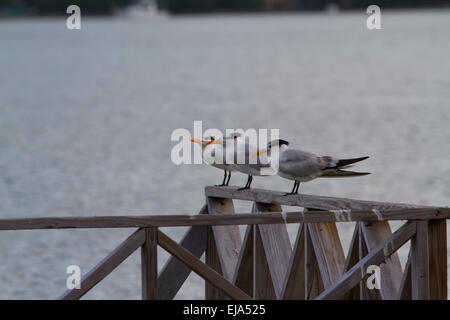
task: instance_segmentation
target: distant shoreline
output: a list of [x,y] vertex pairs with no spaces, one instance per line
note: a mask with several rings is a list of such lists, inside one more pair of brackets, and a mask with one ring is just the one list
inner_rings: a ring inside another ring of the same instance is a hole
[[[164,11],[161,16],[172,17],[174,18],[179,17],[198,17],[231,16],[284,16],[307,15],[327,15],[365,12],[365,9],[353,9],[344,9],[331,12],[324,10],[317,10],[291,11],[287,10],[269,11],[226,11],[204,12],[178,13],[175,14]],[[396,13],[400,12],[405,13],[422,12],[426,11],[433,12],[450,12],[450,6],[445,7],[425,7],[391,8],[381,9],[386,13]],[[68,17],[68,14],[41,14],[19,15],[3,15],[0,11],[0,22],[4,20],[34,20],[42,18],[55,18],[55,19]],[[123,17],[119,14],[95,14],[85,13],[87,14],[82,13],[85,17],[92,18],[110,18]]]
[[[309,8],[295,9],[279,9],[233,10],[220,9],[202,10],[171,11],[161,7],[161,13],[172,16],[191,16],[196,15],[200,16],[219,15],[239,15],[292,14],[305,14],[326,13],[330,11],[335,12],[352,12],[366,10],[366,6],[356,6],[349,8],[343,7],[343,8],[332,6],[333,7],[317,8],[313,9]],[[14,8],[9,8],[5,7],[0,9],[0,19],[9,18],[32,17],[55,17],[66,16],[65,12],[58,13],[52,12],[39,12],[35,9],[31,9],[20,13],[14,12]],[[395,11],[414,11],[450,9],[450,4],[432,5],[426,4],[428,5],[404,6],[380,6],[382,10]],[[109,12],[102,12],[82,11],[83,15],[91,17],[108,17],[115,16],[124,9],[123,8]],[[8,13],[8,10],[10,10],[15,13]]]

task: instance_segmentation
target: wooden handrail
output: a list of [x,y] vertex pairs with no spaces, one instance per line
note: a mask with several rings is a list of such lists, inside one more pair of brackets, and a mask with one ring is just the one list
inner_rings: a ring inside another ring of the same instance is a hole
[[[79,299],[107,276],[140,246],[141,254],[142,299],[173,299],[192,270],[205,280],[205,299],[328,299],[447,299],[447,256],[446,219],[450,219],[450,209],[446,207],[437,207],[304,195],[285,195],[280,192],[256,189],[238,191],[236,187],[205,187],[206,203],[197,215],[167,215],[116,216],[0,219],[0,230],[21,230],[87,228],[139,228],[81,279],[81,289],[66,290],[61,299]],[[335,222],[356,222],[352,239],[346,259]],[[371,291],[365,286],[366,268],[370,265],[379,265],[382,275],[379,291]],[[181,242],[176,242],[160,231],[158,227],[178,227],[191,226]],[[412,240],[407,266],[403,272],[396,251],[405,243]],[[233,199],[254,201],[251,213],[235,213]],[[172,255],[158,275],[157,245]],[[296,240],[292,249],[286,225],[290,223],[300,223]],[[408,220],[405,224],[393,233],[388,223],[394,220]],[[283,211],[281,205],[303,207],[298,211]],[[243,242],[237,225],[248,225]],[[199,259],[205,252],[205,263]]]
[[404,208],[402,209],[378,210],[339,210],[317,211],[271,212],[233,214],[207,215],[162,215],[140,216],[107,216],[85,217],[67,217],[55,218],[51,217],[11,219],[0,219],[0,230],[58,229],[81,228],[130,228],[163,227],[219,225],[271,224],[288,223],[296,223],[369,221],[403,220],[450,219],[450,208]]
[[437,207],[413,204],[397,203],[382,202],[363,200],[312,195],[305,194],[287,195],[283,192],[261,189],[254,189],[240,190],[236,187],[225,187],[207,186],[205,189],[205,196],[210,197],[227,198],[231,199],[253,201],[257,202],[274,204],[312,208],[324,210],[342,209],[369,210],[375,209],[382,210],[410,208],[437,208]]

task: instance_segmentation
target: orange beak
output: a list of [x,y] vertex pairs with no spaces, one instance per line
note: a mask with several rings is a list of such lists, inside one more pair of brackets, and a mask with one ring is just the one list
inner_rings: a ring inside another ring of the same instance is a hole
[[203,140],[194,138],[193,138],[189,140],[191,141],[190,142],[198,143],[203,144]]
[[206,146],[210,144],[220,144],[223,142],[220,140],[213,140],[207,141],[199,139],[193,138],[192,137],[189,141],[196,143],[203,144]]
[[220,144],[223,142],[220,140],[209,140],[211,141],[207,141],[205,144],[205,146],[206,146],[210,144]]
[[266,149],[261,149],[263,150],[258,150],[258,151],[254,153],[249,156],[250,158],[256,156],[257,156],[263,153],[267,153],[269,151]]

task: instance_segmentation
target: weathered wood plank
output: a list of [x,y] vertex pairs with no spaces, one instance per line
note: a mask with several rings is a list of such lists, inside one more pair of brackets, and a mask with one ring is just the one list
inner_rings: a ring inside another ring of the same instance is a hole
[[[345,273],[359,261],[359,224],[356,222],[352,238],[346,258],[343,272]],[[360,287],[361,286],[357,285],[347,292],[343,297],[344,300],[360,300]]]
[[416,221],[417,230],[416,234],[411,241],[411,268],[412,290],[412,300],[428,300],[430,296],[429,293],[429,265],[428,242],[428,221]]
[[363,277],[368,265],[378,265],[384,261],[388,257],[397,250],[415,234],[416,226],[414,222],[408,222],[393,233],[394,234],[375,248],[343,275],[341,279],[333,285],[320,294],[316,299],[338,299],[344,295],[349,290],[355,286]]
[[158,269],[157,258],[157,230],[154,226],[150,228],[145,228],[144,231],[145,236],[145,240],[141,248],[141,253],[142,295],[142,300],[151,300],[158,299],[157,288]]
[[405,208],[407,209],[371,210],[345,210],[323,211],[305,212],[301,211],[277,213],[266,213],[262,215],[254,215],[249,213],[214,215],[161,215],[139,216],[109,216],[95,217],[33,218],[11,219],[0,219],[0,230],[26,230],[49,229],[92,228],[138,228],[213,225],[217,226],[259,224],[300,223],[330,222],[371,221],[401,220],[450,219],[450,209],[446,208],[431,209]]
[[250,296],[253,296],[253,259],[254,229],[254,225],[249,225],[246,230],[243,243],[238,260],[238,262],[235,273],[233,279],[233,284],[240,288]]
[[329,287],[334,283],[342,276],[345,263],[345,257],[336,226],[334,222],[323,222],[321,223],[308,224],[308,228],[312,242],[315,254],[318,264],[321,277],[325,288]]
[[75,300],[79,299],[84,295],[99,282],[105,278],[108,275],[121,263],[144,243],[145,239],[144,231],[141,229],[133,233],[106,257],[84,276],[81,281],[81,289],[76,289],[68,290],[59,298],[65,300]]
[[309,233],[309,229],[307,225],[304,225],[305,243],[305,299],[308,300],[314,299],[316,297],[324,290],[324,285],[320,273],[311,238]]
[[[259,230],[266,258],[277,299],[281,299],[282,295],[283,285],[286,275],[292,250],[290,241],[286,226],[285,224],[274,224],[272,225],[256,225]],[[255,202],[255,208],[256,212],[272,212],[276,211],[278,212],[282,211],[281,206],[277,205],[266,204]]]
[[437,300],[447,300],[447,224],[446,220],[429,220],[428,231],[429,256],[430,294],[430,299]]
[[357,223],[356,222],[355,227],[350,244],[345,263],[344,268],[344,272],[348,271],[349,269],[359,261],[359,224]]
[[[212,226],[216,247],[224,277],[230,281],[232,281],[235,269],[236,269],[240,249],[242,245],[242,241],[238,225],[230,225],[228,226]],[[209,216],[217,215],[234,214],[234,207],[232,199],[227,199],[208,197],[207,200]]]
[[[206,244],[205,263],[211,268],[219,274],[223,276],[222,269],[216,246],[216,242],[214,238],[214,234],[211,226],[208,225],[206,235]],[[224,292],[212,284],[206,281],[205,286],[205,300],[223,300],[227,298]]]
[[[170,257],[160,272],[158,279],[158,298],[162,300],[170,300],[174,298],[192,271],[183,263],[174,257]],[[206,248],[206,226],[192,226],[187,232],[180,243],[180,245],[186,249],[199,259],[202,256]],[[207,214],[208,210],[206,204],[200,210],[199,214]]]
[[351,199],[337,198],[302,194],[285,196],[285,193],[275,191],[260,189],[237,190],[237,187],[219,187],[209,186],[205,188],[206,196],[236,199],[254,201],[264,203],[269,203],[283,205],[299,206],[326,210],[331,209],[357,209],[361,210],[366,209],[376,209],[380,210],[408,208],[424,208],[428,206],[409,204],[379,202]]
[[411,256],[409,253],[407,262],[405,266],[405,269],[403,273],[399,291],[397,297],[398,300],[411,300],[412,298],[412,293],[411,272]]
[[261,300],[273,300],[277,299],[277,298],[271,275],[267,261],[263,244],[261,237],[259,228],[255,224],[254,229],[254,254],[253,287],[254,299]]
[[[402,274],[402,269],[399,258],[397,253],[395,252],[382,264],[380,266],[380,287],[380,294],[383,300],[392,300],[396,298],[400,285]],[[361,229],[369,252],[372,250],[383,241],[392,235],[392,232],[389,223],[386,221],[374,221],[369,224],[361,223]]]
[[205,280],[212,284],[224,292],[228,296],[233,299],[238,299],[249,300],[252,298],[239,288],[235,286],[221,275],[204,263],[203,262],[160,231],[158,231],[158,244],[164,249],[179,259]]
[[305,235],[303,229],[304,225],[300,225],[295,242],[293,252],[291,256],[287,272],[283,286],[282,295],[283,299],[288,300],[305,300]]

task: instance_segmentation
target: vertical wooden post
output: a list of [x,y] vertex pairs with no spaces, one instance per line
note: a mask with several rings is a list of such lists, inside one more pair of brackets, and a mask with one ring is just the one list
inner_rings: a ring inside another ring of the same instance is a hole
[[[368,276],[365,272],[367,270],[362,270],[364,271],[364,276],[360,282],[360,300],[381,300],[380,290],[376,289],[368,289],[367,284]],[[365,222],[358,222],[359,226],[359,260],[363,259],[369,252],[366,242],[364,238],[363,230]]]
[[[227,280],[232,281],[238,261],[240,249],[242,245],[242,241],[238,225],[228,225],[226,226],[211,226],[213,233],[212,235],[215,241],[216,250],[219,260],[222,274]],[[222,198],[208,197],[207,200],[209,214],[233,214],[235,213],[232,199]]]
[[[261,224],[259,225],[255,225],[255,232],[258,233],[264,252],[265,262],[269,269],[270,275],[275,293],[277,299],[282,299],[282,292],[287,270],[289,265],[289,260],[292,253],[292,249],[287,229],[285,224]],[[252,212],[281,212],[282,210],[280,205],[255,202],[253,208]],[[254,243],[259,245],[259,241]]]
[[329,287],[339,280],[343,273],[345,262],[345,256],[338,233],[335,222],[320,222],[316,223],[312,223],[308,224],[308,229],[313,246],[321,277],[325,289]]
[[430,299],[439,300],[447,300],[447,229],[446,231],[447,226],[446,219],[440,220],[430,220],[428,226],[428,243],[429,253]]
[[411,278],[411,255],[409,255],[408,258],[407,262],[404,269],[402,278],[399,291],[397,297],[398,300],[410,300],[412,299]]
[[273,300],[277,299],[277,298],[271,275],[266,256],[263,243],[258,225],[254,225],[254,238],[253,236],[254,244],[254,261],[253,268],[254,266],[253,275],[253,287],[254,299],[259,300]]
[[429,299],[429,265],[428,242],[428,221],[416,221],[416,233],[411,242],[411,268],[412,290],[412,300],[425,300]]
[[305,300],[305,243],[304,228],[303,224],[301,224],[298,231],[293,251],[290,260],[287,273],[283,287],[282,299],[289,300]]
[[[381,296],[381,299],[388,300],[396,299],[400,286],[402,275],[402,267],[397,252],[394,252],[391,256],[386,258],[384,262],[379,266],[380,270],[380,290],[378,290]],[[364,237],[365,243],[369,252],[370,252],[377,246],[392,235],[392,232],[388,221],[373,221],[368,224],[364,223],[360,224],[361,232]],[[373,289],[370,291],[377,290]]]
[[158,274],[157,255],[157,228],[153,227],[144,229],[145,237],[145,241],[141,247],[141,260],[142,282],[142,300],[150,300],[157,299],[157,286],[158,288],[157,279]]
[[311,238],[309,232],[308,224],[304,223],[305,247],[305,300],[311,300],[313,299],[323,291],[324,287],[320,274],[320,273]]
[[[222,275],[228,280],[232,282],[237,264],[242,243],[238,225],[231,225],[229,226],[207,226],[207,242],[205,260],[206,264]],[[227,198],[207,197],[208,210],[209,214],[234,214],[234,209],[233,200]],[[223,300],[228,298],[224,293],[208,283],[205,283],[205,299],[216,299]]]
[[[359,236],[360,232],[358,223],[356,223],[349,249],[346,257],[346,261],[344,267],[344,273],[350,270],[359,260]],[[360,284],[358,284],[343,296],[343,300],[360,300]]]
[[[222,275],[222,269],[221,265],[217,251],[215,240],[214,233],[211,226],[208,226],[207,229],[206,245],[205,258],[205,263],[220,274]],[[228,298],[223,292],[207,282],[205,282],[205,300],[224,300]]]
[[253,297],[253,280],[254,258],[253,248],[254,246],[254,225],[248,225],[246,231],[239,257],[238,262],[233,279],[233,284],[241,289],[250,296]]

